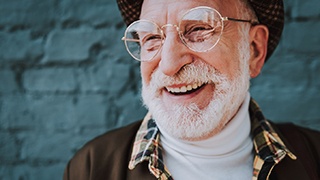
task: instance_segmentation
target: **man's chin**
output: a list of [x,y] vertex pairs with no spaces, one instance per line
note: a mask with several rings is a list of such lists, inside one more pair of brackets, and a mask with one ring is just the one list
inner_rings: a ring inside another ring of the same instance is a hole
[[215,116],[211,111],[206,109],[201,109],[195,104],[184,105],[174,104],[169,104],[163,103],[158,99],[148,103],[150,111],[160,130],[167,132],[171,136],[178,139],[189,140],[198,140],[208,136],[213,133],[218,125],[220,120],[221,119],[214,119],[211,115]]

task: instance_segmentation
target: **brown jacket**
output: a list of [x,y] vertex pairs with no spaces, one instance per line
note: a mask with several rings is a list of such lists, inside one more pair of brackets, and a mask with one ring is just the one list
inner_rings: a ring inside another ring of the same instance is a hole
[[[150,179],[154,180],[156,178],[149,172],[147,162],[140,164],[133,170],[129,170],[128,166],[135,137],[135,135],[140,126],[141,122],[140,121],[125,127],[111,131],[96,138],[88,143],[80,150],[76,154],[70,161],[65,169],[64,180],[146,180]],[[270,178],[272,180],[320,180],[320,133],[312,130],[296,126],[292,124],[272,124],[278,134],[288,148],[290,150],[297,156],[298,160],[292,160],[288,157],[281,161],[272,171]]]

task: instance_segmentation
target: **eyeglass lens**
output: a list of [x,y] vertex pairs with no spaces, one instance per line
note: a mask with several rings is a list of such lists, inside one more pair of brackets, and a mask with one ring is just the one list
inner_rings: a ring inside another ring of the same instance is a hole
[[[192,9],[184,14],[179,24],[178,32],[182,43],[192,50],[196,52],[204,52],[209,50],[213,48],[218,42],[222,33],[223,29],[223,22],[221,16],[217,10],[207,7],[201,7]],[[153,59],[158,53],[161,49],[165,36],[163,32],[163,29],[156,24],[150,21],[146,20],[138,20],[131,24],[127,29],[125,33],[124,39],[126,47],[131,56],[137,60],[142,61],[149,61]]]

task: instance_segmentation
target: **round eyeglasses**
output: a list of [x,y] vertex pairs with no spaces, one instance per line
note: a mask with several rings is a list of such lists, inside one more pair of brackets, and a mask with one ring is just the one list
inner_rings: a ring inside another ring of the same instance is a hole
[[217,10],[210,7],[200,6],[201,7],[192,8],[183,15],[178,25],[170,24],[166,24],[161,27],[149,20],[139,20],[132,23],[128,26],[122,39],[124,42],[127,50],[133,58],[139,61],[151,61],[160,51],[166,36],[163,29],[168,27],[172,27],[176,29],[183,44],[193,51],[198,52],[205,52],[211,50],[219,41],[223,31],[224,25],[224,21],[247,22],[253,25],[259,24],[259,22],[252,20],[234,19],[236,18],[222,17],[221,15]]

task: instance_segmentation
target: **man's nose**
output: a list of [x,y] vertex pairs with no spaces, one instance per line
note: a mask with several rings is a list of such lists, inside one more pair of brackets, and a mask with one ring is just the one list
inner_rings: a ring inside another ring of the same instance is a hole
[[188,64],[192,63],[193,59],[191,54],[188,52],[190,51],[181,41],[177,32],[176,32],[170,31],[172,32],[168,32],[164,41],[160,55],[159,69],[166,75],[168,76],[172,76],[176,74],[181,68],[187,64]]

